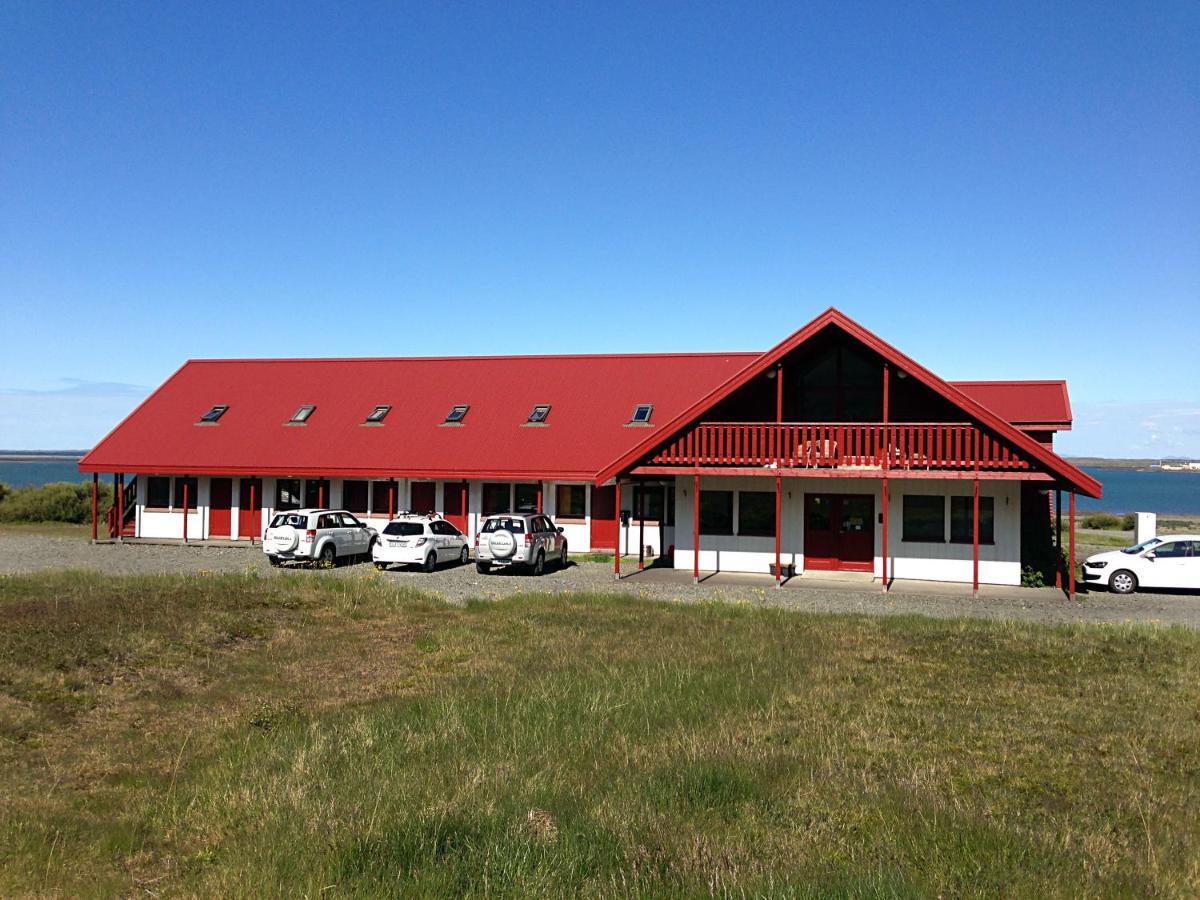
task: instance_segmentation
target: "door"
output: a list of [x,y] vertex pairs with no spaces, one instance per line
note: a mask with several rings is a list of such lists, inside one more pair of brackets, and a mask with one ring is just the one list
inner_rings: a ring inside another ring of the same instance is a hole
[[805,494],[805,570],[814,570],[872,572],[874,561],[874,497],[870,495],[824,494]]
[[467,485],[465,481],[458,484],[448,483],[444,484],[444,518],[460,531],[464,533],[467,531],[468,508],[469,504]]
[[436,482],[414,482],[411,486],[411,511],[420,514],[427,514],[436,511]]
[[[239,485],[239,500],[238,533],[240,539],[254,539],[260,537],[259,530],[261,523],[261,510],[263,506],[262,485],[262,480],[258,478],[241,478]],[[251,488],[253,484],[253,502],[251,498]]]
[[1153,557],[1143,556],[1136,571],[1141,586],[1179,589],[1200,587],[1200,582],[1197,582],[1197,568],[1200,564],[1200,559],[1195,554],[1195,542],[1188,540],[1163,542],[1152,549]]
[[591,503],[590,538],[591,550],[616,550],[618,546],[618,528],[615,504],[615,486],[593,487]]
[[232,488],[232,478],[213,478],[210,482],[210,502],[209,537],[229,538],[231,534]]

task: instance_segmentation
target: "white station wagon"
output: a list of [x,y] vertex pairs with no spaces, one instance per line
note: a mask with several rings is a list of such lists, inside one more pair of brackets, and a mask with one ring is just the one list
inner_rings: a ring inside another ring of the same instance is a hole
[[419,565],[427,572],[433,572],[439,563],[454,561],[465,564],[470,560],[470,551],[467,539],[454,525],[435,515],[403,514],[385,525],[379,540],[373,546],[372,555],[376,569],[385,570],[390,564]]
[[317,562],[328,567],[336,565],[338,561],[369,555],[377,537],[376,532],[347,511],[324,509],[301,509],[277,513],[272,519],[264,535],[263,548],[271,565],[278,566],[287,561]]
[[1114,593],[1129,594],[1140,588],[1200,589],[1200,535],[1177,535],[1153,538],[1128,548],[1091,555],[1083,564],[1084,582],[1104,584]]

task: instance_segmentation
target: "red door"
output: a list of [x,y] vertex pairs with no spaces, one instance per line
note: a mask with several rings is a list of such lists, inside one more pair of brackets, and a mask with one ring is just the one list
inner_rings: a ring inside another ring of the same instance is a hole
[[618,545],[618,526],[616,518],[615,497],[615,486],[596,487],[592,486],[591,509],[590,542],[592,551],[603,550],[615,551]]
[[[258,478],[241,478],[239,485],[239,504],[238,531],[240,539],[254,539],[260,537],[261,512],[264,500],[263,495],[262,480]],[[253,498],[251,498],[251,488],[253,484]]]
[[436,511],[436,482],[414,482],[411,486],[411,512],[425,514]]
[[210,484],[210,501],[209,536],[227,538],[231,537],[232,483],[232,478],[212,478]]
[[469,504],[467,482],[456,483],[445,483],[444,488],[444,518],[465,534],[467,530],[468,510]]
[[805,542],[804,565],[806,570],[823,570],[873,572],[874,560],[874,497],[870,495],[824,494],[805,494]]

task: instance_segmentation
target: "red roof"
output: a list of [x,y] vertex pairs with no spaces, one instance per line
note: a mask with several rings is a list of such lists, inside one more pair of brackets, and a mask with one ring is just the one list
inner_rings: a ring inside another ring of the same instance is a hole
[[[198,360],[188,362],[80,461],[80,471],[224,474],[445,477],[534,477],[591,480],[601,467],[756,358],[758,353],[712,354],[602,355],[354,359]],[[628,426],[634,407],[641,402],[654,404],[652,426]],[[380,427],[361,424],[376,404],[392,404],[392,410]],[[217,403],[230,406],[217,425],[196,425],[202,414]],[[318,407],[305,425],[284,426],[301,403]],[[535,403],[552,405],[545,426],[525,425]],[[443,425],[453,404],[471,405],[462,426]]]
[[1066,382],[1061,380],[1041,380],[1037,381],[953,381],[949,383],[1007,421],[1023,428],[1041,427],[1046,430],[1070,430],[1072,417]]
[[[1015,427],[1069,427],[1070,411],[1064,382],[946,382],[832,307],[765,353],[601,355],[344,359],[190,360],[81,460],[83,472],[445,478],[536,478],[603,482],[632,464],[739,387],[827,326],[843,330],[1008,440],[1049,473],[1088,496],[1100,496],[1100,484]],[[629,425],[634,406],[654,404],[651,426]],[[379,403],[393,406],[383,425],[363,424],[368,414]],[[301,403],[317,406],[305,425],[285,425]],[[219,403],[229,407],[216,425],[197,424],[202,414]],[[445,425],[445,417],[455,403],[471,406],[461,425]],[[544,425],[525,424],[535,404],[552,406]]]

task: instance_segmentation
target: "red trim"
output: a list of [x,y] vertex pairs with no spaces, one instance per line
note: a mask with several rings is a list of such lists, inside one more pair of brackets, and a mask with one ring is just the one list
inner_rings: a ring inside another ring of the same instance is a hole
[[885,476],[882,481],[882,589],[885,593],[889,588],[889,576],[888,572],[889,554],[889,507],[890,503],[888,478]]
[[699,577],[700,529],[699,525],[700,505],[700,475],[695,473],[693,489],[693,552],[694,564],[693,569],[694,583],[698,583]]
[[775,578],[777,587],[781,584],[781,476],[776,473],[775,484]]
[[[936,480],[960,480],[976,478],[974,470],[905,470],[877,468],[847,469],[803,468],[791,468],[719,466],[696,466],[678,467],[647,465],[632,468],[625,474],[641,476],[680,476],[697,473],[718,476],[750,476],[769,477],[777,473],[789,477],[814,478],[859,478],[876,479],[885,477]],[[1053,482],[1053,477],[1045,473],[1027,470],[1010,471],[982,471],[977,475],[983,480],[1012,480],[1038,482]]]
[[1070,506],[1069,515],[1070,519],[1069,530],[1069,596],[1073,600],[1076,594],[1076,496],[1073,490],[1070,494]]
[[98,474],[94,473],[92,478],[91,499],[91,538],[94,543],[98,538]]
[[621,485],[620,478],[615,481],[615,515],[617,531],[616,536],[616,546],[614,552],[614,572],[615,578],[619,580],[621,576],[620,564],[621,554]]
[[676,435],[703,413],[766,370],[828,326],[837,327],[958,407],[972,417],[1007,439],[1067,484],[1094,498],[1102,497],[1101,484],[977,402],[837,310],[831,307],[792,335],[761,356],[737,374],[699,400],[598,473],[594,482],[602,483],[648,454],[656,446]]
[[183,540],[186,544],[188,540],[189,499],[189,482],[186,474],[183,479]]
[[977,477],[973,484],[973,538],[972,542],[973,576],[973,592],[977,597],[979,589],[979,526],[980,506],[979,481]]

